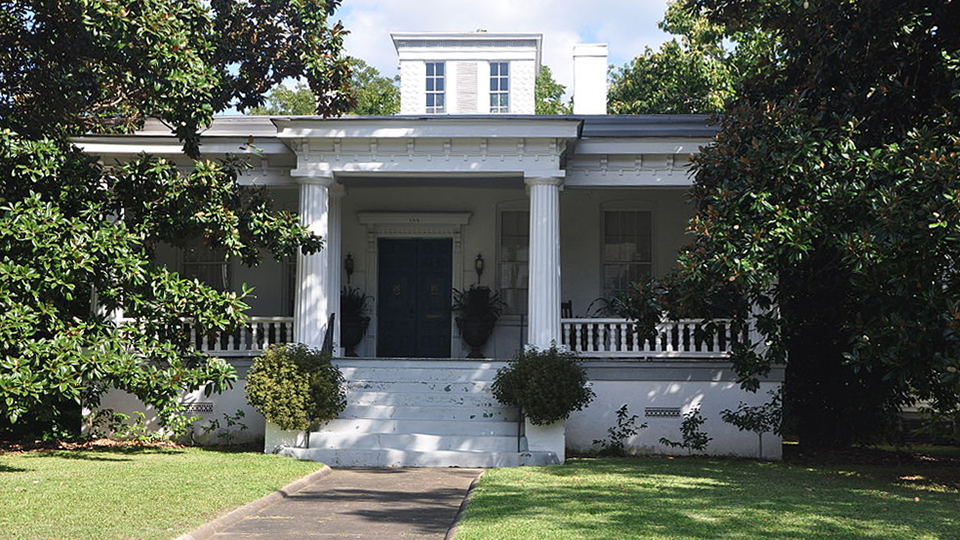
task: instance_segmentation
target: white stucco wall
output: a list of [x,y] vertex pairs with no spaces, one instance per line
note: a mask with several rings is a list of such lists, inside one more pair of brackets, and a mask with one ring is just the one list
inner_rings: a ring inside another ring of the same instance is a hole
[[[240,379],[234,384],[232,389],[220,394],[205,396],[202,389],[182,396],[182,403],[198,405],[200,410],[188,410],[185,415],[200,417],[193,425],[192,433],[195,440],[203,444],[245,444],[261,441],[264,435],[265,423],[264,417],[247,403],[244,393],[245,379]],[[110,390],[101,399],[100,409],[109,409],[132,416],[134,411],[144,412],[148,427],[154,431],[160,429],[154,409],[146,406],[133,395],[117,390]],[[202,427],[209,426],[212,420],[218,420],[221,430],[230,432],[231,436],[229,440],[217,436],[218,431],[214,431],[209,434],[203,434]],[[236,417],[238,409],[245,414],[238,421],[247,426],[246,430],[240,430],[239,425],[228,429],[223,414]],[[241,361],[238,370],[243,377],[250,361]]]
[[[616,425],[616,410],[627,404],[629,415],[637,415],[636,426],[647,423],[648,427],[626,441],[629,451],[640,454],[688,455],[688,451],[663,445],[659,441],[662,436],[677,442],[683,441],[680,431],[681,417],[645,417],[645,409],[649,407],[679,407],[682,415],[697,407],[706,421],[700,429],[713,439],[709,443],[705,453],[712,455],[728,455],[744,457],[758,457],[758,438],[753,432],[743,432],[721,420],[720,411],[727,409],[736,410],[741,401],[755,407],[771,400],[767,392],[779,388],[779,383],[762,383],[758,393],[744,392],[735,381],[695,381],[683,380],[685,374],[677,371],[677,380],[645,381],[641,380],[603,381],[592,381],[591,386],[597,397],[585,410],[573,413],[567,423],[566,447],[575,453],[584,453],[598,448],[592,441],[607,439],[607,429]],[[781,437],[768,433],[763,435],[763,459],[781,460]]]

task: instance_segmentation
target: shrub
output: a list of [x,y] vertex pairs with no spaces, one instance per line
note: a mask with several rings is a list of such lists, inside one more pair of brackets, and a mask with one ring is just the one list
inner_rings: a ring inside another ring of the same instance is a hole
[[248,373],[245,392],[248,402],[269,421],[286,430],[301,430],[312,429],[324,422],[334,419],[347,406],[342,373],[332,363],[329,355],[301,344],[272,346],[255,360]]
[[500,403],[518,406],[534,425],[547,425],[568,418],[571,412],[581,410],[593,399],[594,393],[587,385],[586,373],[575,353],[560,350],[554,345],[547,349],[528,348],[520,350],[507,366],[498,370],[493,386],[493,394]]
[[675,448],[685,448],[689,452],[705,450],[711,438],[704,432],[699,429],[705,423],[705,419],[701,414],[698,408],[694,408],[683,415],[683,420],[680,427],[682,438],[682,442],[677,442],[664,437],[659,440],[661,444]]
[[629,438],[638,434],[640,430],[648,428],[646,421],[638,426],[636,425],[637,415],[629,415],[628,407],[625,403],[616,413],[617,421],[616,425],[607,429],[608,437],[604,439],[597,439],[593,441],[593,445],[599,445],[598,455],[621,457],[626,455],[626,443]]
[[758,435],[758,455],[762,460],[762,435],[767,432],[780,433],[782,418],[782,399],[781,394],[779,390],[767,392],[772,397],[771,401],[759,406],[751,407],[742,402],[736,411],[726,409],[720,412],[722,420],[735,426],[741,431],[750,431]]

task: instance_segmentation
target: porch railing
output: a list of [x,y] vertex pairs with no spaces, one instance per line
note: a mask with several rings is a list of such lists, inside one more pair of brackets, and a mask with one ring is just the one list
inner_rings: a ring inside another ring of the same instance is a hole
[[738,332],[728,320],[715,320],[710,323],[699,319],[686,319],[662,322],[656,326],[654,335],[647,339],[640,339],[636,332],[636,324],[625,319],[613,318],[574,318],[561,320],[561,340],[563,345],[587,358],[724,358],[728,356],[734,344],[752,338],[752,325]]
[[210,354],[227,356],[234,355],[255,355],[274,344],[290,343],[294,341],[293,334],[293,317],[250,317],[242,325],[231,332],[211,332],[205,333],[199,332],[196,326],[189,320],[184,323],[188,325],[190,340],[196,350]]
[[[184,328],[189,333],[189,342],[196,350],[216,356],[246,356],[259,354],[271,345],[293,342],[293,317],[249,317],[242,325],[230,332],[209,331],[201,332],[191,319],[183,319]],[[116,318],[116,322],[121,325],[133,323],[134,319],[124,318]]]

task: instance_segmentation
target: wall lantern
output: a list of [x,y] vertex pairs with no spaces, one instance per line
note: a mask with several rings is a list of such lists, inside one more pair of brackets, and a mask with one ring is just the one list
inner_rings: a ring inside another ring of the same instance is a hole
[[344,266],[347,277],[347,282],[349,286],[351,277],[354,272],[355,265],[354,260],[351,253],[348,253],[344,262]]
[[477,276],[477,284],[480,285],[480,280],[484,270],[484,260],[479,252],[475,260],[475,269]]

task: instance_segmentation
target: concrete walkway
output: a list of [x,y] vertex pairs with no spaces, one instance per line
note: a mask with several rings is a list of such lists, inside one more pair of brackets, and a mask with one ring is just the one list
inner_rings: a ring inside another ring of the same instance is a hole
[[413,538],[443,540],[451,526],[471,483],[481,473],[480,469],[339,469],[307,485],[302,489],[269,505],[208,537],[214,540],[286,539],[299,538],[398,539]]

